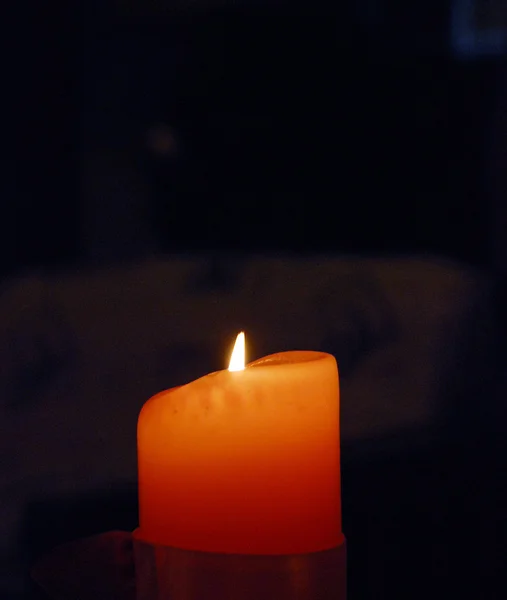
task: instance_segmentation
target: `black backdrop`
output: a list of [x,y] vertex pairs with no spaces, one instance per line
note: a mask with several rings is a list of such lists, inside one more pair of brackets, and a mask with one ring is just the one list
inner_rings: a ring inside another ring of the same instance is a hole
[[[214,12],[185,11],[154,19],[115,14],[111,5],[90,3],[85,14],[70,3],[57,2],[42,9],[38,4],[21,10],[12,37],[12,60],[8,83],[7,142],[13,162],[8,170],[2,257],[3,273],[32,265],[70,263],[86,259],[87,232],[82,218],[90,201],[82,186],[82,155],[114,148],[146,184],[145,207],[158,248],[168,251],[219,250],[373,252],[435,252],[482,264],[489,260],[489,208],[483,197],[484,157],[489,135],[491,107],[496,83],[496,61],[463,62],[450,56],[448,17],[440,2],[429,4],[423,20],[416,8],[409,15],[386,5],[387,24],[380,31],[366,27],[359,11],[313,4],[311,13],[305,8],[239,8],[235,3]],[[143,142],[146,128],[153,122],[168,123],[177,137],[179,152],[171,158],[152,155]],[[121,74],[116,106],[110,97],[113,82],[101,89],[100,68]],[[122,215],[124,204],[121,194],[112,202],[112,215]],[[95,48],[96,64],[90,63],[86,48]],[[91,96],[99,109],[94,113],[86,107]],[[87,137],[90,122],[96,134]],[[113,234],[116,224],[113,216],[109,225]]]

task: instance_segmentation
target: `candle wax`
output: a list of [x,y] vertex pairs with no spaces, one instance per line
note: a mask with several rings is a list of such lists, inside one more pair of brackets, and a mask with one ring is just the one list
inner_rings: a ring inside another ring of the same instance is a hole
[[147,542],[191,550],[243,554],[299,554],[334,548],[343,541],[341,525],[339,431],[339,387],[336,360],[326,353],[294,351],[272,355],[254,362],[240,372],[220,371],[203,377],[189,384],[157,394],[144,405],[138,421],[138,446],[140,523],[138,535]]

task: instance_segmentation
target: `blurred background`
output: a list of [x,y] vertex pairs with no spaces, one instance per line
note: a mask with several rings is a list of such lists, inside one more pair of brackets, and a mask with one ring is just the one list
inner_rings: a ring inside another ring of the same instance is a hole
[[502,0],[350,0],[339,4],[325,0],[115,0],[38,3],[17,3],[4,81],[6,158],[0,224],[0,389],[5,431],[0,449],[3,520],[0,589],[4,598],[32,597],[36,592],[26,580],[27,566],[54,544],[107,529],[136,527],[135,421],[141,405],[151,394],[223,366],[224,350],[241,327],[251,331],[251,356],[303,346],[332,352],[339,360],[342,389],[344,523],[350,546],[350,598],[426,597],[438,589],[444,597],[503,598],[507,492],[504,481],[506,364],[505,335],[507,292],[507,4]]
[[87,3],[82,9],[59,1],[45,7],[18,8],[23,35],[16,35],[14,78],[7,92],[15,107],[11,122],[15,162],[6,179],[14,186],[4,209],[3,273],[34,266],[129,258],[152,252],[226,249],[355,252],[433,252],[479,264],[493,265],[501,232],[493,233],[500,209],[498,175],[495,171],[504,84],[505,6],[498,0],[446,0],[442,2],[412,2],[409,8],[390,0],[347,1],[339,9],[324,0],[314,2],[195,0],[108,1]]

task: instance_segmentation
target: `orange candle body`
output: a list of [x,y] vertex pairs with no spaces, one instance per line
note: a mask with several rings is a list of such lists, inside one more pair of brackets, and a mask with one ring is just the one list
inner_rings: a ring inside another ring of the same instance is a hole
[[341,520],[339,432],[339,390],[337,366],[334,357],[325,353],[293,351],[272,355],[249,364],[243,371],[231,372],[225,370],[210,374],[186,385],[159,393],[144,405],[138,421],[138,445],[140,524],[137,535],[147,542],[189,550],[223,553],[275,555],[308,553],[333,548],[343,543]]

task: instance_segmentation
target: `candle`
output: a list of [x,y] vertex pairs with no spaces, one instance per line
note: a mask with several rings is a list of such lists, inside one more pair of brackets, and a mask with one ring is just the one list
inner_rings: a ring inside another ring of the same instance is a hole
[[138,420],[138,452],[140,519],[138,537],[152,544],[208,552],[259,555],[300,554],[330,549],[339,546],[344,541],[341,524],[339,433],[339,395],[338,372],[335,359],[330,354],[308,351],[291,351],[271,355],[244,366],[244,340],[239,335],[228,370],[212,373],[186,385],[159,393],[144,405]]

